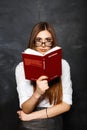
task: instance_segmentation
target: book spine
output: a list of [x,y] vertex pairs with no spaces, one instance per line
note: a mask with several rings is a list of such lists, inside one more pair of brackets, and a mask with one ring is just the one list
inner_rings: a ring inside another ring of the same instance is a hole
[[43,60],[43,70],[47,69],[46,68],[45,61],[45,57]]

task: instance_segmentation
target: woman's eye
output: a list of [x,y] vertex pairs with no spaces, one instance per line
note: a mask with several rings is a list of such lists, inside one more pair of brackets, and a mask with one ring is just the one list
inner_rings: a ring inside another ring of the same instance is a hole
[[53,40],[51,38],[47,38],[46,41],[51,42]]
[[41,38],[38,38],[34,41],[39,42],[41,41]]

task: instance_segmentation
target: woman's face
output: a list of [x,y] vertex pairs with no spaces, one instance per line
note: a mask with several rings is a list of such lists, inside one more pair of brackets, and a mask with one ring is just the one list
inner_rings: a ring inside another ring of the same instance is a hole
[[46,30],[39,32],[36,37],[35,44],[35,50],[43,54],[44,54],[49,50],[51,49],[52,43],[52,37],[51,33]]

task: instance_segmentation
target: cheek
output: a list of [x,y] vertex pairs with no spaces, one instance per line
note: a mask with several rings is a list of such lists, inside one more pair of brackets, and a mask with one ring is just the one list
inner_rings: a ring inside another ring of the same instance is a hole
[[48,47],[48,50],[52,49],[50,48],[52,47]]
[[39,48],[37,47],[34,49],[37,51],[39,51]]

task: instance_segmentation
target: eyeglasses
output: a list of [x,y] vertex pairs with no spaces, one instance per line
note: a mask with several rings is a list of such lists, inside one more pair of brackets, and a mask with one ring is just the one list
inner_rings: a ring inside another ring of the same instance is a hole
[[44,43],[42,39],[43,38],[36,38],[35,41],[35,46],[38,47],[45,45],[45,46],[50,47],[52,46],[52,42],[53,42],[52,38],[48,37],[49,38],[45,38]]

